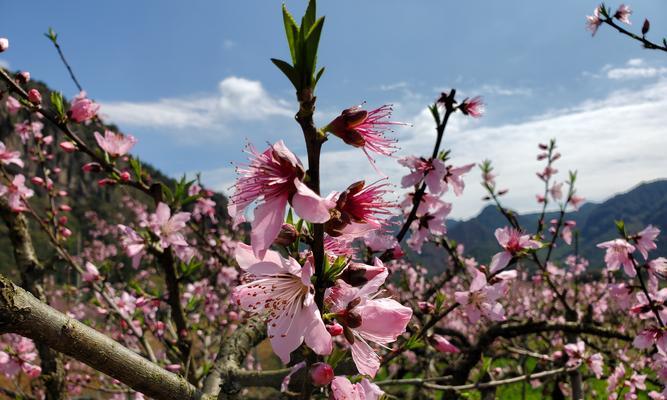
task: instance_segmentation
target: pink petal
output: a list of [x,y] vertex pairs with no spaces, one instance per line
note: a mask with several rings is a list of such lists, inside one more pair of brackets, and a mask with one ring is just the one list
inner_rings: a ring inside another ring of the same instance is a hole
[[335,205],[332,201],[325,198],[322,198],[305,185],[298,178],[294,180],[297,192],[293,197],[291,203],[298,215],[305,220],[314,223],[323,223],[329,220],[330,218],[329,210],[335,207]]
[[252,223],[251,242],[253,250],[256,256],[263,258],[266,251],[271,245],[280,232],[285,217],[288,195],[286,193],[282,195],[269,200],[257,206],[254,211],[254,219]]

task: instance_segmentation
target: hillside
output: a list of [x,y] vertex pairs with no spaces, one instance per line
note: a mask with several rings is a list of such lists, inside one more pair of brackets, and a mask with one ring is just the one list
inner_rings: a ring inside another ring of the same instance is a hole
[[[614,220],[624,220],[629,232],[638,231],[650,223],[663,231],[657,241],[667,243],[667,180],[659,180],[641,184],[625,193],[614,196],[600,204],[586,203],[576,212],[568,213],[566,218],[576,220],[580,238],[579,253],[588,258],[593,268],[598,268],[602,265],[604,252],[596,247],[598,243],[615,238],[618,234],[614,225]],[[493,234],[496,228],[507,226],[507,221],[495,206],[488,205],[476,217],[462,221],[449,221],[448,226],[449,238],[465,244],[466,254],[473,256],[481,262],[486,263],[500,249]],[[417,258],[431,269],[437,270],[442,268],[444,251],[431,246],[425,248],[423,254]],[[519,215],[518,219],[521,225],[530,231],[535,229],[539,213]],[[554,255],[557,260],[571,253],[571,247],[556,248]],[[667,256],[667,247],[663,243],[653,255]],[[555,213],[547,214],[546,220],[556,217]]]
[[[81,167],[90,160],[88,156],[79,152],[68,154],[58,149],[54,153],[53,165],[58,166],[62,171],[55,180],[56,187],[67,191],[69,195],[65,202],[72,207],[72,211],[67,214],[69,221],[67,226],[73,231],[69,244],[72,250],[79,246],[81,234],[90,228],[84,213],[89,210],[94,211],[104,219],[114,223],[121,223],[130,212],[123,205],[123,198],[129,196],[136,200],[146,203],[153,202],[148,197],[138,191],[119,186],[111,186],[99,187],[96,181],[102,177],[98,174],[82,172]],[[0,97],[3,105],[0,109],[0,139],[8,148],[25,151],[18,134],[15,133],[14,125],[27,120],[29,116],[25,110],[21,110],[17,115],[9,115],[4,105],[5,95]],[[0,222],[0,273],[6,273],[13,277],[14,260],[5,225]],[[74,129],[82,139],[90,143],[94,143],[93,131],[118,130],[117,126],[95,122],[87,126],[77,125]],[[36,239],[36,247],[41,258],[48,259],[51,255],[46,236],[35,228],[36,224],[31,220],[33,235]],[[175,181],[148,164],[142,163],[144,172],[154,181],[160,181],[173,188]],[[52,135],[55,147],[62,140],[64,135],[48,121],[43,120],[44,126],[42,131],[45,136]],[[213,198],[216,202],[218,215],[226,219],[226,198],[220,194],[215,194]],[[45,102],[49,99],[49,88],[41,82],[30,82],[27,88],[37,88],[42,94]],[[43,209],[46,205],[44,192],[37,187],[32,203]],[[21,170],[29,179],[37,173],[35,163],[26,163],[26,167]],[[16,173],[18,169],[8,168]]]

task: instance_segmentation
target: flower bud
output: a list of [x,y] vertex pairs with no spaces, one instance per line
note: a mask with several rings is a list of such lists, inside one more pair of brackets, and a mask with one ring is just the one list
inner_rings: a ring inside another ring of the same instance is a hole
[[66,204],[61,204],[59,207],[60,210],[64,212],[70,212],[72,210],[71,206],[70,206]]
[[326,363],[319,362],[312,365],[310,369],[310,374],[312,382],[316,386],[326,386],[330,384],[334,377],[334,373],[333,369],[330,365]]
[[351,263],[341,274],[339,278],[352,286],[358,287],[363,285],[373,278],[386,270],[386,268],[382,265],[369,266],[369,265],[355,263]]
[[131,176],[129,172],[128,171],[124,171],[120,173],[120,177],[121,181],[126,182],[130,181],[131,180]]
[[444,353],[458,353],[461,351],[445,338],[443,336],[435,334],[431,339],[434,348],[438,351]]
[[429,314],[433,312],[435,308],[435,306],[431,303],[424,301],[418,301],[418,306],[421,312],[425,314]]
[[40,186],[43,186],[44,184],[44,180],[40,177],[33,177],[32,176],[31,181],[34,185]]
[[28,93],[28,97],[29,101],[35,105],[40,105],[42,101],[42,97],[40,92],[36,89],[32,88],[34,89],[30,89]]
[[89,162],[91,163],[84,164],[82,168],[83,172],[101,172],[102,168],[100,164],[96,162]]
[[72,231],[69,229],[65,227],[61,227],[59,231],[60,235],[66,238],[70,237],[72,235]]
[[19,83],[24,84],[29,82],[31,77],[30,73],[27,71],[22,71],[16,74],[16,78]]
[[326,325],[327,330],[331,336],[338,336],[342,334],[344,329],[343,329],[342,325],[338,324],[339,323],[335,323],[330,325]]
[[282,246],[288,246],[295,242],[299,236],[298,232],[294,226],[290,224],[284,223],[281,228],[280,232],[274,241],[274,244]]
[[77,151],[77,147],[75,143],[70,141],[66,141],[59,143],[59,147],[64,151],[67,153],[72,153]]
[[9,42],[7,38],[1,37],[0,38],[0,53],[4,52],[5,51],[9,48]]
[[114,184],[118,183],[114,180],[109,178],[104,178],[99,180],[98,181],[98,186],[100,187],[116,185]]

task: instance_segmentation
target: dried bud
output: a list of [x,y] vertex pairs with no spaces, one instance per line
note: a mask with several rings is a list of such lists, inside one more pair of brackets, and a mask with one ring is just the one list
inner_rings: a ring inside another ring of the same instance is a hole
[[312,365],[310,369],[310,374],[312,382],[316,386],[326,386],[330,384],[334,377],[334,373],[333,369],[330,365],[326,363],[319,362]]
[[299,234],[295,227],[293,225],[284,223],[282,226],[280,231],[274,242],[274,244],[282,246],[288,246],[295,242],[298,238]]
[[30,89],[28,93],[28,97],[29,101],[35,105],[40,105],[42,101],[42,97],[40,92],[36,89]]
[[642,35],[646,35],[649,32],[650,28],[650,23],[648,19],[645,19],[644,23],[643,23],[641,31],[642,33]]
[[4,52],[5,51],[9,48],[9,42],[7,38],[1,37],[0,38],[0,53]]

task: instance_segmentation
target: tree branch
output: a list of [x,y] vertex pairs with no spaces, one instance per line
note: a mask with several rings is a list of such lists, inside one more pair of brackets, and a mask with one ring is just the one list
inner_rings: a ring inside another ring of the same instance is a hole
[[47,345],[53,349],[74,358],[146,395],[156,399],[211,400],[209,396],[203,394],[183,378],[167,371],[93,329],[63,314],[40,301],[5,277],[0,274],[0,333],[15,333]]

